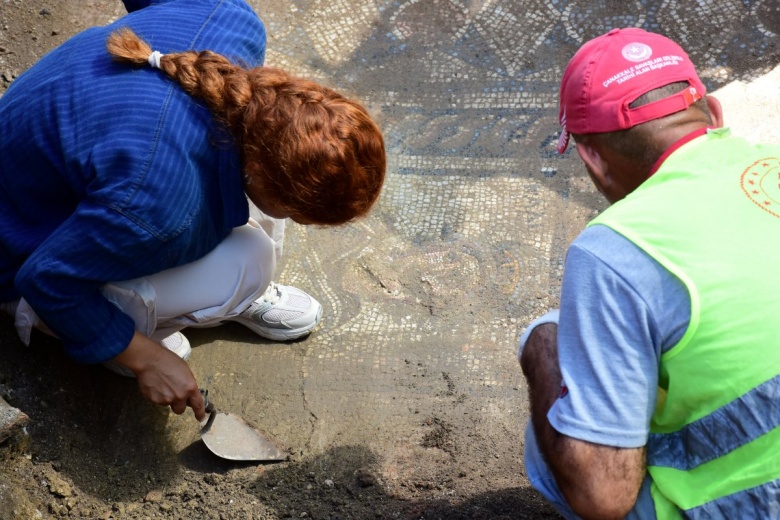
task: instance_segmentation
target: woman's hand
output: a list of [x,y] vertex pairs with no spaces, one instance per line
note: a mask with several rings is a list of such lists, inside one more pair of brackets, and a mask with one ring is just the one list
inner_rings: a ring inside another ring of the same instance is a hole
[[205,419],[205,406],[196,381],[186,362],[161,345],[136,331],[128,347],[114,359],[130,369],[136,375],[139,387],[144,397],[156,404],[170,407],[175,414],[182,414],[188,406],[192,408],[196,418],[199,422]]

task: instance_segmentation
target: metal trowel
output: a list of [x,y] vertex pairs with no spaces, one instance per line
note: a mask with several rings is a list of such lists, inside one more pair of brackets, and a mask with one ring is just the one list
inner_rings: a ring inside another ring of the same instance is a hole
[[230,413],[218,412],[208,397],[208,390],[200,390],[205,402],[206,411],[209,415],[200,432],[203,441],[210,451],[219,457],[226,459],[240,461],[279,461],[287,459],[288,455],[284,449],[258,430],[247,423],[241,418]]

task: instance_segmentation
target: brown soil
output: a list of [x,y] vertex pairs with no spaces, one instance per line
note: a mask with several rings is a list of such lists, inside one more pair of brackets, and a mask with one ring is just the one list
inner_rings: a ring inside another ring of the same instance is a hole
[[[365,446],[340,446],[315,455],[293,452],[288,462],[264,464],[227,462],[216,457],[186,428],[179,428],[181,436],[193,439],[189,446],[177,452],[167,440],[173,427],[168,411],[141,401],[134,381],[115,376],[100,367],[75,365],[64,356],[58,342],[35,332],[31,347],[21,346],[7,317],[0,319],[0,338],[4,361],[0,376],[0,396],[30,415],[29,425],[0,446],[0,520],[44,518],[125,519],[168,518],[182,519],[287,518],[340,519],[479,519],[558,518],[539,496],[528,488],[501,486],[501,476],[487,474],[482,448],[458,445],[454,431],[458,427],[438,417],[421,418],[421,426],[428,428],[415,447],[402,446],[397,463],[403,470],[396,473],[379,464],[378,456]],[[509,450],[516,462],[523,447],[508,437],[506,447],[488,447],[490,452]],[[495,492],[481,492],[490,481],[496,482]]]

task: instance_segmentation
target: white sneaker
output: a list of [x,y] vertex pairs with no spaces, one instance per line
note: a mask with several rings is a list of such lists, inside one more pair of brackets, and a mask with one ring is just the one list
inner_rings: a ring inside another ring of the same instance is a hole
[[[161,340],[161,345],[174,353],[184,360],[188,360],[192,351],[190,344],[186,337],[181,332],[177,332]],[[135,374],[128,368],[116,361],[111,360],[103,363],[104,367],[119,375],[131,378],[135,378]]]
[[294,287],[281,285],[271,282],[264,294],[239,315],[228,320],[237,322],[247,327],[262,337],[277,341],[285,341],[297,339],[310,333],[320,322],[322,314],[322,307],[320,303],[304,292]]

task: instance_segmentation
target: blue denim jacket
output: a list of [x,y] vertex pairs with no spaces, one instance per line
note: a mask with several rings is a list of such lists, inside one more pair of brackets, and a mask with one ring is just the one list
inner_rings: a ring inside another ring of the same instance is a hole
[[59,337],[70,356],[79,362],[94,363],[111,359],[126,348],[135,330],[131,319],[102,297],[99,288],[108,282],[135,278],[192,262],[214,249],[237,226],[247,223],[248,213],[238,150],[225,131],[214,122],[207,108],[189,95],[161,71],[147,67],[137,68],[113,62],[104,47],[109,32],[127,25],[161,53],[210,49],[248,66],[263,64],[267,36],[263,24],[244,0],[187,0],[149,1],[125,0],[129,13],[109,26],[91,28],[66,41],[15,80],[0,100],[0,258],[0,301],[10,301],[22,296]]

